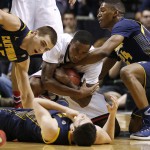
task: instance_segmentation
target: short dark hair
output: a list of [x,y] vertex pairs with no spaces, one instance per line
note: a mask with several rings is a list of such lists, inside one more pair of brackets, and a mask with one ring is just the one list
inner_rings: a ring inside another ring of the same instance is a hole
[[52,27],[48,26],[44,26],[42,27],[41,27],[37,29],[39,37],[40,36],[50,35],[49,36],[53,45],[55,45],[57,41],[57,33],[56,32]]
[[73,133],[73,141],[74,141],[76,145],[83,146],[92,146],[90,145],[94,144],[96,137],[96,128],[94,124],[90,123],[87,123],[82,125],[78,127],[77,127]]
[[85,30],[81,30],[77,31],[74,35],[74,36],[72,40],[74,42],[78,41],[83,44],[87,44],[91,46],[93,42],[93,37],[91,33]]
[[100,5],[102,3],[106,3],[112,5],[115,9],[119,11],[120,14],[124,15],[125,13],[125,7],[121,0],[100,0]]
[[74,16],[75,19],[76,15],[72,10],[66,10],[63,15],[64,16],[66,14],[70,14]]

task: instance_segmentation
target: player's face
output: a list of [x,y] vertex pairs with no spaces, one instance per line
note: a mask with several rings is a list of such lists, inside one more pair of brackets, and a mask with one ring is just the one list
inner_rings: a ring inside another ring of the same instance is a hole
[[77,115],[74,119],[74,120],[73,124],[74,128],[78,128],[77,127],[87,123],[92,123],[92,121],[84,114],[81,114]]
[[33,37],[30,43],[31,43],[28,47],[28,51],[29,55],[39,54],[43,54],[44,52],[53,48],[54,46],[51,41],[49,36],[48,35],[42,36],[37,35],[39,34],[35,34],[35,36],[33,36]]
[[114,18],[115,8],[114,10],[111,6],[110,8],[110,5],[106,3],[102,3],[99,9],[97,17],[101,28],[106,28],[107,29],[112,27],[114,23]]
[[77,63],[78,62],[87,56],[89,52],[90,46],[90,45],[79,43],[81,42],[77,41],[75,42],[71,42],[69,49],[69,57],[71,62],[73,63]]

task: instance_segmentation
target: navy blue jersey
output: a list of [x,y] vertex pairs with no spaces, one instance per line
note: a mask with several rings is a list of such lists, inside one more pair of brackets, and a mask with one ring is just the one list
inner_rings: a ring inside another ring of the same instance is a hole
[[59,128],[58,129],[58,133],[54,139],[52,141],[48,142],[44,141],[44,139],[42,139],[41,130],[39,126],[35,117],[34,112],[32,109],[0,109],[0,129],[4,130],[6,134],[8,142],[9,141],[11,141],[15,139],[22,142],[34,142],[52,144],[64,145],[68,145],[71,144],[70,139],[70,134],[69,129],[70,131],[70,125],[72,122],[71,120],[61,113],[60,113],[56,111],[48,111],[52,114],[50,115],[57,120]]
[[[124,38],[123,42],[115,49],[116,55],[114,52],[109,56],[115,58],[119,57],[122,60],[127,64],[129,64],[142,61],[150,61],[150,43],[144,32],[144,30],[143,26],[139,23],[133,20],[122,18],[120,21],[115,24],[112,30],[112,35],[122,35]],[[113,54],[115,55],[112,55]]]
[[24,50],[20,48],[20,44],[21,45],[24,38],[26,37],[30,30],[28,28],[21,20],[21,26],[19,30],[17,31],[6,31],[6,30],[2,28],[2,25],[0,28],[0,59],[8,60],[12,62],[21,62],[26,60],[27,58],[28,60],[28,55],[27,51]]

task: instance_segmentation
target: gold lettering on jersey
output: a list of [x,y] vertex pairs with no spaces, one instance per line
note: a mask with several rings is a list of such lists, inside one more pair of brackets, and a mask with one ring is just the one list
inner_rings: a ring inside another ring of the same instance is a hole
[[115,49],[115,50],[117,54],[121,59],[123,61],[127,64],[130,64],[129,59],[131,60],[134,58],[129,54],[131,53],[127,53],[127,52],[123,50],[123,43],[122,43],[116,48]]
[[120,50],[120,53],[118,55],[121,59],[122,60],[127,64],[130,64],[129,60],[128,62],[129,58],[131,61],[133,58],[130,54],[130,53],[125,52],[127,51]]
[[4,50],[0,50],[0,54],[3,56],[5,56]]
[[119,51],[122,47],[123,49],[123,43],[122,43],[114,49],[116,50],[114,51]]
[[132,56],[130,55],[131,54],[121,50],[120,52],[123,56],[125,59],[131,59],[132,61]]
[[17,60],[17,59],[13,45],[11,41],[10,36],[2,36],[2,39],[5,49],[8,59],[11,61]]

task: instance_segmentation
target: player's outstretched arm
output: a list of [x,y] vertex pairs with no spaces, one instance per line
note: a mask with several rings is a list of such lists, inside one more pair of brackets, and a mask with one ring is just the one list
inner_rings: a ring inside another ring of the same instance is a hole
[[20,19],[16,16],[5,12],[0,9],[0,25],[2,25],[2,28],[6,29],[4,30],[12,31],[16,31],[20,29],[21,24]]
[[33,107],[35,115],[36,118],[39,125],[41,129],[41,133],[43,140],[47,142],[47,143],[53,140],[56,136],[59,131],[58,128],[58,124],[56,120],[57,119],[53,119],[47,109],[46,109],[37,102],[38,99],[34,99],[33,103]]
[[92,51],[94,52],[89,53],[87,57],[83,59],[79,62],[75,64],[71,63],[72,64],[68,63],[67,65],[64,65],[65,68],[68,68],[80,65],[83,65],[92,64],[102,60],[103,58],[107,57],[121,44],[124,39],[124,37],[120,35],[112,35],[102,46],[97,48],[94,50]]
[[108,119],[103,128],[108,134],[113,141],[114,137],[115,125],[115,120],[118,107],[118,102],[116,98],[116,97],[111,96],[112,105],[107,104],[107,108],[109,113],[109,115]]
[[40,98],[35,98],[34,101],[35,101],[41,105],[43,107],[48,110],[58,110],[59,112],[66,113],[67,117],[70,117],[68,118],[72,119],[79,114],[79,112],[68,107],[64,106],[52,101],[46,99]]
[[34,96],[30,86],[28,75],[29,61],[29,57],[28,59],[20,63],[15,63],[15,72],[18,85],[19,91],[20,89],[22,104],[24,109],[25,108],[31,108],[32,106],[32,102],[34,98]]
[[67,107],[61,105],[55,102],[40,98],[35,98],[33,102],[33,107],[35,114],[37,120],[41,128],[41,132],[43,139],[47,141],[47,142],[52,140],[56,135],[58,132],[58,124],[56,120],[52,118],[48,110],[57,110],[63,113],[67,113],[65,114],[71,119],[72,119],[79,114],[78,111],[73,110]]
[[102,128],[98,126],[96,126],[97,131],[97,135],[96,139],[95,144],[99,144],[112,143],[112,142],[114,138],[115,122],[116,113],[118,108],[118,103],[115,97],[111,97],[112,103],[111,107],[110,105],[107,105],[108,111],[110,113],[108,119],[103,128]]

